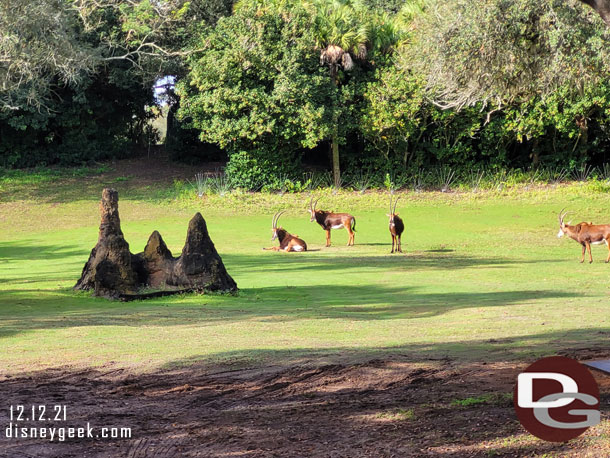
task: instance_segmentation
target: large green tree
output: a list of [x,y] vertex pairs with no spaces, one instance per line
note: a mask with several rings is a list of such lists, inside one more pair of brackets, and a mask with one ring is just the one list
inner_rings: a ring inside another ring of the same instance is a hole
[[460,108],[482,102],[492,110],[514,102],[519,103],[535,96],[546,96],[559,87],[571,87],[575,93],[582,93],[585,87],[605,81],[610,74],[610,32],[593,12],[580,7],[575,0],[552,0],[541,2],[534,0],[490,0],[483,2],[472,2],[465,0],[437,0],[429,3],[426,14],[420,16],[416,43],[411,49],[410,57],[418,71],[424,74],[438,104],[446,108]]
[[[370,9],[366,3],[358,0],[335,0],[330,2],[317,0],[313,4],[316,14],[316,25],[315,30],[317,47],[320,51],[320,63],[328,68],[330,78],[335,93],[339,94],[346,77],[346,73],[352,71],[355,66],[364,66],[380,53],[385,52],[398,41],[399,35],[392,22],[389,15]],[[345,107],[339,106],[341,98],[338,94],[332,107],[333,124],[330,139],[334,181],[336,188],[341,185],[341,175],[339,148],[339,144],[344,142],[344,137],[340,136],[341,113]]]
[[181,99],[179,117],[200,131],[200,139],[227,149],[231,155],[243,152],[262,161],[276,163],[284,170],[295,169],[296,153],[300,148],[311,148],[330,135],[332,115],[329,102],[334,96],[327,75],[319,64],[319,55],[315,50],[312,14],[297,3],[285,9],[273,2],[265,2],[260,4],[241,4],[232,16],[221,18],[214,28],[205,28],[192,45],[197,50],[188,60],[190,71],[187,78],[178,84],[178,93]]
[[154,104],[152,89],[154,81],[167,74],[179,75],[184,72],[185,44],[190,38],[191,30],[201,23],[214,23],[220,16],[229,14],[232,2],[228,0],[129,0],[0,0],[0,144],[0,165],[20,166],[55,163],[74,163],[126,154],[143,141],[150,112],[145,108]]
[[206,29],[192,47],[198,50],[189,61],[191,71],[188,79],[180,87],[181,105],[180,116],[201,131],[201,140],[215,143],[234,152],[241,150],[275,152],[286,158],[286,153],[301,148],[311,148],[324,140],[330,140],[335,186],[341,185],[339,145],[345,143],[347,132],[358,128],[354,120],[362,90],[358,85],[374,75],[374,65],[397,39],[390,17],[369,8],[362,2],[346,0],[330,2],[314,1],[270,1],[244,0],[236,5],[234,14],[229,18],[221,19],[214,29]]
[[81,40],[78,31],[80,25],[78,15],[68,2],[60,0],[0,0],[0,110],[17,109],[27,105],[36,105],[38,108],[47,97],[53,84],[73,84],[94,67],[98,55],[88,42]]
[[581,2],[586,4],[593,8],[600,16],[605,22],[610,27],[610,0],[580,0]]

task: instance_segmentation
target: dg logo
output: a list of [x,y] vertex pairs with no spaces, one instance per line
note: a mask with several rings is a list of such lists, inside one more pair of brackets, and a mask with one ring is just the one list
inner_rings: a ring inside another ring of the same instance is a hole
[[540,359],[531,365],[523,372],[519,374],[514,392],[514,403],[516,414],[524,428],[533,435],[546,441],[563,442],[570,440],[582,434],[590,427],[600,423],[599,398],[599,388],[594,378],[588,369],[573,359],[557,356]]

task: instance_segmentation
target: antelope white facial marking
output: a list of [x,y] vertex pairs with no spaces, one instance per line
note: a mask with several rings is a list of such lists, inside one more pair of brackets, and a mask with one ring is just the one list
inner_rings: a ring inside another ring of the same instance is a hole
[[558,238],[562,238],[560,237],[564,236],[564,233],[562,229],[559,229],[559,231],[557,235]]
[[340,225],[336,225],[332,226],[332,229],[339,229],[344,227],[344,225],[342,224],[338,224]]

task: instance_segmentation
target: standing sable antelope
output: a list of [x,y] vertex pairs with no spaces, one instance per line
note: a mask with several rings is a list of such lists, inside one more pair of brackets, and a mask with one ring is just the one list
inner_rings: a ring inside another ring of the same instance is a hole
[[398,197],[394,203],[394,207],[392,210],[392,195],[390,195],[390,212],[387,216],[389,217],[389,230],[392,237],[392,249],[391,253],[394,253],[396,251],[402,253],[401,244],[401,236],[404,230],[404,224],[402,220],[396,212],[396,205],[399,199]]
[[289,233],[280,226],[278,229],[277,224],[280,217],[284,212],[284,211],[274,214],[272,221],[272,241],[277,239],[279,242],[279,247],[264,248],[264,250],[282,251],[289,252],[298,252],[307,251],[307,247],[306,242],[296,236]]
[[319,199],[314,202],[312,196],[309,206],[309,210],[311,217],[310,222],[317,222],[326,232],[326,247],[331,247],[331,237],[330,235],[331,229],[337,229],[346,228],[349,235],[347,246],[353,246],[356,227],[356,220],[352,215],[345,213],[334,213],[320,210],[316,210],[316,206]]
[[559,212],[559,223],[560,227],[558,237],[559,239],[565,234],[582,245],[582,257],[580,262],[583,263],[585,258],[585,251],[588,250],[590,261],[592,264],[591,244],[600,244],[604,243],[608,246],[609,251],[606,263],[610,262],[610,225],[593,225],[592,222],[582,222],[576,225],[564,224],[564,218],[567,213]]

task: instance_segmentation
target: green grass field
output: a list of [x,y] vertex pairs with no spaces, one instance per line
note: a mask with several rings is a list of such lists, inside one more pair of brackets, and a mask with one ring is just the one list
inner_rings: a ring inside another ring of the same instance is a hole
[[[468,361],[534,360],[537,356],[594,347],[607,347],[610,330],[608,307],[610,265],[605,265],[606,247],[594,247],[594,264],[579,264],[580,248],[573,240],[557,239],[557,212],[566,205],[574,213],[567,219],[610,220],[607,194],[592,193],[577,185],[514,192],[502,195],[405,193],[398,206],[407,226],[403,239],[404,255],[390,255],[385,193],[324,195],[319,206],[351,212],[357,217],[356,247],[348,248],[346,231],[333,231],[333,248],[324,248],[324,232],[310,221],[305,211],[308,195],[241,195],[173,200],[170,194],[139,185],[128,178],[106,182],[100,177],[44,180],[32,183],[6,182],[0,186],[0,347],[0,371],[9,374],[61,366],[80,367],[115,365],[145,371],[197,362],[215,364],[287,363],[303,359],[356,360],[397,353],[415,361],[448,357]],[[175,255],[182,249],[188,221],[196,210],[203,214],[216,247],[241,291],[237,296],[189,295],[129,303],[112,302],[71,291],[97,238],[99,197],[104,183],[119,189],[122,228],[133,253],[142,250],[151,231],[158,229]],[[288,208],[280,224],[306,240],[312,252],[297,254],[262,252],[262,246],[272,246],[270,226],[273,211]]]

